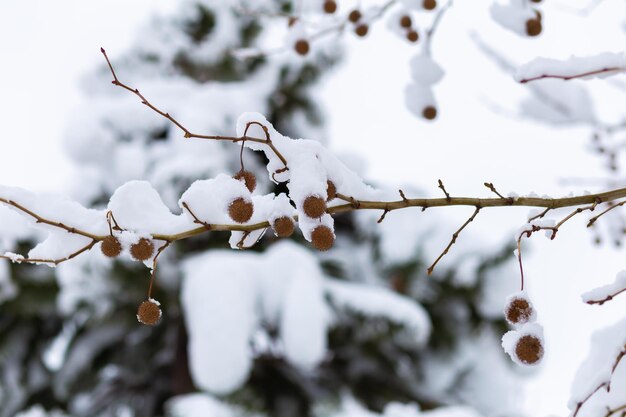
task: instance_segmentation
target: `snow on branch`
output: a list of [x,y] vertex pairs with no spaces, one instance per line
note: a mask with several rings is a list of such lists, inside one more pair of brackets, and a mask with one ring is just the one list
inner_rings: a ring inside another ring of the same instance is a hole
[[572,412],[571,417],[577,417],[583,409],[586,415],[609,417],[618,412],[626,409],[625,367],[619,366],[626,355],[626,321],[622,320],[614,325],[596,332],[592,337],[589,354],[575,375],[568,406]]
[[601,305],[608,301],[610,301],[618,295],[626,291],[626,271],[621,271],[616,277],[613,283],[596,288],[583,294],[582,298],[585,303],[592,305],[596,304]]
[[578,78],[587,79],[597,77],[605,77],[626,71],[626,59],[624,53],[606,53],[588,57],[579,57],[573,56],[565,60],[559,60],[543,58],[537,58],[530,62],[518,68],[515,74],[516,81],[523,83],[531,82],[542,79],[553,78],[565,80],[577,79]]
[[[230,245],[233,249],[250,248],[271,228],[278,237],[289,237],[298,227],[306,240],[319,250],[329,250],[335,243],[334,215],[357,210],[377,210],[382,212],[378,222],[383,222],[387,212],[414,207],[423,209],[437,207],[462,206],[473,207],[473,212],[453,234],[450,241],[427,270],[429,274],[455,244],[466,227],[476,219],[480,211],[487,208],[521,206],[543,208],[542,212],[531,217],[516,235],[522,290],[524,283],[520,240],[542,230],[553,240],[561,226],[579,214],[601,208],[602,212],[588,221],[588,226],[594,224],[599,218],[626,203],[626,188],[615,189],[600,193],[558,198],[531,196],[504,196],[490,181],[483,184],[495,197],[463,197],[451,195],[440,179],[437,186],[444,194],[439,198],[408,198],[402,190],[392,191],[372,188],[317,141],[290,138],[281,134],[259,113],[245,113],[238,118],[233,136],[196,134],[175,117],[152,103],[137,89],[126,84],[119,79],[106,53],[102,51],[113,78],[113,85],[133,94],[148,108],[177,127],[187,139],[229,141],[240,146],[241,170],[234,175],[220,174],[214,178],[195,181],[181,196],[178,202],[180,213],[172,213],[149,182],[132,180],[115,190],[106,208],[99,210],[88,209],[74,202],[46,195],[38,195],[16,188],[0,187],[0,203],[29,219],[34,227],[47,232],[48,236],[25,256],[8,252],[0,257],[15,262],[43,263],[53,266],[70,260],[96,247],[108,258],[123,256],[145,264],[151,271],[147,300],[142,303],[138,312],[139,321],[146,324],[157,324],[161,317],[159,303],[150,297],[159,255],[175,242],[208,232],[231,232]],[[286,184],[287,193],[262,195],[256,192],[256,177],[243,166],[243,149],[263,152],[267,160],[266,168],[271,182]],[[393,320],[420,322],[419,313],[408,305],[392,313]],[[570,207],[574,209],[561,219],[543,219],[549,212]],[[621,288],[610,287],[611,294],[621,292]],[[422,323],[415,326],[423,331],[428,327]],[[347,292],[332,286],[341,295]],[[349,297],[339,302],[350,304]],[[534,347],[543,349],[541,342]],[[376,300],[381,306],[386,301]]]

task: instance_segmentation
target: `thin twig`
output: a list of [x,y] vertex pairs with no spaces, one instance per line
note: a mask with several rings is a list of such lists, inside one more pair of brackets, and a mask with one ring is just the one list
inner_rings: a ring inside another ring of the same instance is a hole
[[538,76],[533,77],[519,80],[519,83],[523,84],[534,81],[542,79],[559,79],[567,81],[569,80],[597,75],[614,72],[623,72],[625,69],[622,67],[607,67],[600,69],[572,75],[547,74],[543,74]]
[[497,190],[493,184],[494,183],[486,182],[485,181],[484,185],[499,197],[503,199],[505,199],[505,197],[497,191]]
[[424,48],[425,53],[429,56],[431,55],[431,50],[432,40],[438,28],[443,17],[447,11],[451,8],[453,4],[453,0],[449,0],[447,4],[441,7],[434,18],[432,23],[430,27],[426,32],[426,37],[425,41]]
[[64,262],[68,261],[74,258],[91,249],[99,240],[93,239],[90,243],[84,246],[78,250],[62,258],[55,259],[33,258],[29,258],[21,256],[19,258],[5,255],[0,255],[0,259],[5,259],[13,261],[11,262],[21,263],[44,264],[50,264],[57,265]]
[[617,296],[626,291],[626,287],[608,295],[602,299],[590,300],[586,301],[586,304],[593,305],[602,305],[607,302],[612,300]]
[[599,214],[593,217],[588,221],[587,226],[587,227],[591,227],[597,220],[599,218],[609,212],[618,207],[620,207],[626,204],[626,200],[625,200],[615,204],[609,206],[611,207],[609,207]]
[[439,179],[438,182],[438,188],[440,188],[443,192],[445,194],[446,198],[449,201],[451,199],[450,195],[445,188],[445,187],[441,179]]
[[[626,355],[626,347],[625,345],[615,359],[614,363],[611,369],[611,372],[608,379],[604,381],[599,384],[582,400],[577,403],[574,412],[572,413],[572,417],[576,417],[581,409],[591,398],[594,395],[603,388],[605,388],[607,392],[610,392],[611,386],[611,381],[614,374],[617,368],[621,361]],[[608,409],[606,416],[607,417],[616,412],[626,408],[626,405],[612,410]]]
[[155,279],[155,273],[156,275],[158,257],[171,243],[170,241],[166,241],[163,245],[159,247],[156,254],[153,259],[150,279],[149,286],[147,294],[148,298],[151,298],[153,283]]
[[201,224],[207,231],[211,231],[212,230],[212,226],[210,224],[199,219],[189,207],[187,203],[186,202],[182,202],[182,206],[186,209],[193,218],[194,219],[194,223]]
[[427,268],[428,275],[431,275],[435,267],[440,260],[447,254],[451,247],[455,244],[458,237],[463,230],[468,224],[472,222],[477,215],[481,209],[481,207],[477,206],[474,212],[457,231],[453,233],[452,238],[447,246],[443,251],[428,269]]
[[[195,138],[213,140],[234,142],[235,143],[245,141],[267,144],[274,153],[286,167],[287,162],[283,155],[277,150],[271,141],[266,127],[264,129],[266,135],[265,139],[251,137],[245,135],[240,137],[217,135],[204,135],[193,133],[181,123],[167,112],[161,110],[150,102],[145,97],[137,88],[133,88],[120,81],[111,63],[105,50],[101,47],[101,51],[104,56],[113,78],[112,84],[120,87],[132,93],[138,97],[142,103],[158,114],[168,120],[183,132],[185,138]],[[257,122],[251,122],[246,127],[246,133],[251,124],[260,124]]]

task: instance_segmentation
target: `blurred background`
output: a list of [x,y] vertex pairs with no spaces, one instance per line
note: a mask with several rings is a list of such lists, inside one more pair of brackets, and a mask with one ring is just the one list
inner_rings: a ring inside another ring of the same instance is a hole
[[[114,88],[99,49],[105,46],[120,76],[199,133],[233,134],[237,117],[245,111],[260,111],[285,135],[320,140],[372,185],[404,189],[408,196],[441,196],[436,180],[442,179],[452,196],[489,196],[483,182],[493,182],[500,192],[558,196],[623,187],[620,132],[607,134],[607,127],[622,123],[626,86],[621,78],[524,86],[514,83],[511,69],[538,56],[562,58],[624,49],[624,2],[562,2],[542,2],[543,33],[534,39],[511,32],[490,18],[490,1],[456,2],[442,18],[431,44],[432,56],[446,73],[434,89],[439,116],[428,122],[407,110],[404,90],[411,81],[410,61],[423,47],[400,39],[383,19],[372,23],[367,37],[356,37],[351,30],[316,41],[305,58],[290,49],[244,59],[232,53],[243,48],[275,48],[283,44],[288,19],[266,12],[293,14],[291,2],[161,1],[26,1],[0,2],[0,44],[2,48],[0,116],[4,146],[0,156],[0,183],[42,192],[61,193],[92,207],[104,206],[115,189],[133,178],[150,180],[173,211],[179,196],[194,180],[238,171],[239,148],[230,144],[184,141],[181,134],[129,95]],[[279,299],[277,316],[256,311],[239,377],[210,367],[231,359],[217,356],[199,364],[188,357],[189,341],[225,338],[218,324],[227,322],[228,310],[191,322],[194,307],[181,300],[181,286],[208,261],[213,271],[228,271],[227,235],[211,234],[182,242],[166,252],[157,282],[157,298],[165,308],[161,325],[148,329],[135,322],[135,311],[146,289],[148,271],[130,262],[104,260],[97,251],[56,268],[1,264],[0,274],[0,415],[137,416],[412,416],[437,410],[445,417],[472,416],[566,415],[571,381],[586,352],[592,331],[617,321],[625,300],[618,299],[600,308],[584,305],[579,294],[610,281],[623,267],[622,214],[607,215],[596,230],[586,230],[584,217],[569,222],[553,242],[538,235],[524,244],[528,290],[546,334],[546,356],[539,368],[519,369],[501,351],[499,339],[507,328],[500,313],[506,296],[517,289],[520,275],[513,255],[515,231],[525,222],[529,209],[484,209],[429,278],[425,270],[472,211],[466,207],[391,213],[377,226],[377,212],[336,216],[337,245],[326,254],[314,253],[300,236],[280,245],[320,267],[324,299],[331,317],[326,324],[326,356],[312,367],[285,348],[287,307]],[[39,235],[2,223],[3,250],[27,251]],[[274,191],[259,155],[246,154],[247,166],[258,174],[260,191]],[[207,291],[206,303],[220,296],[220,275],[209,273],[197,291]],[[275,239],[267,235],[247,256],[267,257]],[[416,13],[416,24],[422,36],[438,10]],[[286,285],[266,280],[252,265],[237,281],[258,278],[268,287]],[[432,324],[432,330],[411,328],[424,314]],[[294,338],[307,340],[308,328],[296,325]],[[346,14],[357,2],[338,2],[338,13]],[[395,307],[410,303],[399,319]],[[240,298],[231,294],[235,311]],[[387,308],[372,308],[382,299]],[[429,334],[424,342],[414,333]]]

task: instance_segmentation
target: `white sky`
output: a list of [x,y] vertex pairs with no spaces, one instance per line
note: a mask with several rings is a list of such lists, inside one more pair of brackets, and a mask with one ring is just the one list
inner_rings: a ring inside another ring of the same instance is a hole
[[[404,107],[403,89],[409,80],[408,62],[415,49],[397,40],[380,23],[366,40],[348,40],[349,60],[327,80],[321,95],[329,123],[329,140],[338,152],[357,152],[367,160],[369,176],[392,183],[421,185],[427,193],[438,195],[437,178],[442,178],[452,195],[488,195],[482,182],[493,181],[501,192],[561,195],[586,190],[584,185],[561,186],[563,178],[599,176],[604,173],[597,159],[585,151],[588,135],[584,129],[553,129],[533,123],[495,115],[483,105],[485,97],[511,110],[525,91],[494,66],[476,50],[468,36],[470,28],[479,28],[479,34],[520,62],[538,55],[561,57],[624,48],[623,2],[607,1],[586,19],[548,5],[544,6],[545,35],[533,41],[522,40],[494,25],[487,15],[488,1],[458,1],[442,23],[433,54],[448,73],[436,88],[441,116],[437,123],[426,123],[413,117]],[[171,8],[174,3],[163,0],[108,0],[104,2],[29,0],[0,2],[0,43],[2,54],[0,70],[0,122],[3,145],[0,155],[0,183],[47,191],[60,190],[71,175],[81,175],[70,167],[60,143],[69,111],[75,111],[81,97],[77,84],[78,77],[101,63],[100,46],[105,46],[114,58],[133,40],[135,29],[152,11]],[[535,237],[525,265],[530,292],[538,308],[548,343],[546,361],[528,386],[528,405],[534,416],[565,415],[569,384],[586,351],[591,330],[621,317],[626,297],[596,309],[583,304],[579,297],[582,292],[609,281],[624,267],[623,252],[605,246],[600,249],[591,244],[591,237],[580,220],[566,226],[555,241]],[[484,240],[498,242],[514,233],[528,211],[520,209],[484,210],[470,227],[481,232]],[[451,220],[442,226],[453,232],[472,210],[447,209]],[[599,102],[602,111],[615,112],[616,103]]]

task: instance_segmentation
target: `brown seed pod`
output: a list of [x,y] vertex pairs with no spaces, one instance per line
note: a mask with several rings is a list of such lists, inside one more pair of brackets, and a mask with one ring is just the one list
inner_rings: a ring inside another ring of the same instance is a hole
[[358,22],[361,18],[362,16],[361,12],[357,9],[355,9],[351,11],[348,16],[348,20],[353,23],[354,23]]
[[425,119],[429,120],[434,120],[437,116],[437,109],[433,106],[427,106],[423,109],[422,113],[422,115]]
[[299,39],[301,40],[297,40],[294,46],[295,51],[300,55],[303,56],[307,55],[310,49],[310,45],[308,41],[303,39]]
[[323,225],[319,225],[313,230],[311,234],[311,240],[312,244],[317,250],[324,251],[329,250],[333,246],[335,238],[333,231],[328,227]]
[[305,200],[302,207],[304,212],[308,217],[313,218],[319,218],[323,216],[326,211],[326,203],[320,196],[314,195],[309,195]]
[[295,225],[293,219],[287,216],[283,216],[274,220],[272,226],[276,235],[281,238],[285,238],[290,237],[293,233],[295,229]]
[[528,322],[532,319],[534,314],[534,310],[531,304],[525,298],[513,297],[505,307],[505,317],[507,321],[511,324],[515,325],[519,325],[524,324]]
[[101,245],[101,250],[104,255],[111,258],[118,257],[122,250],[121,244],[117,238],[113,236],[107,236],[102,240]]
[[141,238],[138,242],[131,245],[130,248],[130,252],[133,258],[139,261],[143,261],[147,260],[151,258],[154,252],[154,245],[152,240],[145,238]]
[[534,19],[530,19],[526,21],[526,32],[528,36],[533,37],[538,36],[542,31],[542,24],[540,20],[536,18]]
[[525,335],[518,340],[515,346],[515,354],[519,361],[525,364],[530,365],[538,363],[542,359],[544,352],[543,346],[541,341],[538,337],[531,335]]
[[244,199],[240,197],[231,202],[228,208],[228,213],[231,218],[236,222],[240,223],[244,223],[249,220],[252,216],[254,209],[253,203]]
[[401,27],[406,28],[410,28],[412,25],[412,19],[407,15],[403,15],[400,19],[400,21],[399,22]]
[[355,28],[355,32],[357,36],[361,37],[365,37],[367,34],[369,30],[369,26],[366,24],[360,24]]
[[414,30],[411,30],[407,32],[406,37],[410,42],[414,43],[418,41],[419,40],[419,36],[418,32]]
[[297,22],[298,21],[297,17],[291,16],[288,19],[288,27],[290,27],[294,26]]
[[256,180],[256,176],[251,172],[246,170],[240,170],[232,177],[235,179],[241,181],[243,181],[246,187],[251,193],[255,190],[257,182]]
[[334,200],[337,196],[337,189],[335,185],[332,181],[328,180],[327,181],[327,201]]
[[324,12],[328,14],[332,14],[336,12],[337,8],[337,3],[333,0],[326,0],[323,5]]
[[155,300],[149,299],[142,302],[139,307],[137,313],[137,318],[140,323],[147,325],[153,326],[159,323],[162,316],[162,312],[160,308],[160,304]]
[[423,0],[423,8],[426,10],[432,10],[436,8],[437,6],[437,1],[435,0]]

